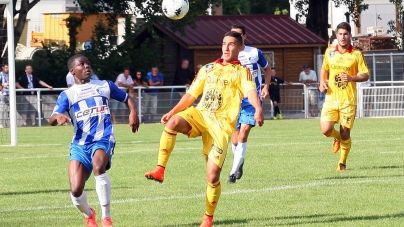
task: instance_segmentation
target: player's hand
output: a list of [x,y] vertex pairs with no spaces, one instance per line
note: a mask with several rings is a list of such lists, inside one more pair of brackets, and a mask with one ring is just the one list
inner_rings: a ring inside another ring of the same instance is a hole
[[131,128],[133,133],[136,133],[138,131],[139,125],[139,116],[138,118],[137,112],[133,111],[131,111],[129,115],[129,125]]
[[350,76],[345,72],[344,72],[341,74],[340,75],[341,80],[345,82],[349,82],[352,81],[352,77]]
[[173,115],[171,112],[167,112],[169,113],[164,114],[161,119],[161,123],[164,124],[166,124],[168,121]]
[[319,89],[322,93],[323,92],[327,90],[328,88],[328,86],[326,82],[320,82]]
[[264,87],[261,91],[261,98],[264,99],[267,97],[268,97],[269,93],[268,95],[268,90],[264,85]]
[[66,123],[71,123],[71,118],[63,114],[58,114],[56,117],[56,118],[58,125],[62,125]]
[[264,123],[264,116],[262,108],[258,108],[260,109],[256,109],[254,116],[254,118],[256,121],[258,125],[259,126],[261,127]]

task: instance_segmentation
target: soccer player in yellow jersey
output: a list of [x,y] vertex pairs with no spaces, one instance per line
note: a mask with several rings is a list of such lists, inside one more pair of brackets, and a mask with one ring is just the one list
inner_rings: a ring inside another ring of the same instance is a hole
[[[337,26],[336,35],[338,41],[338,45],[334,47],[328,47],[325,52],[321,73],[319,90],[322,92],[327,91],[321,114],[321,132],[327,137],[333,137],[334,141],[332,146],[332,150],[335,154],[341,147],[341,152],[340,159],[337,165],[337,171],[344,171],[346,168],[346,161],[351,148],[351,143],[350,132],[353,126],[355,115],[357,102],[356,93],[356,82],[360,82],[367,81],[369,77],[369,71],[362,53],[358,50],[354,49],[351,43],[351,28],[348,23],[342,22]],[[336,123],[340,123],[340,131],[337,131],[334,127]]]
[[[221,192],[220,174],[227,153],[227,149],[232,133],[235,129],[240,108],[240,104],[243,97],[247,96],[251,104],[255,107],[256,111],[254,117],[259,126],[263,126],[263,112],[259,100],[254,81],[249,70],[241,65],[238,60],[238,54],[241,50],[243,42],[240,34],[232,31],[225,34],[222,45],[222,58],[217,60],[202,67],[185,95],[181,99],[175,107],[167,113],[162,116],[161,121],[166,125],[161,135],[157,166],[154,170],[144,174],[147,179],[155,180],[160,182],[164,182],[164,171],[170,155],[174,148],[177,133],[181,133],[186,134],[190,139],[202,135],[203,151],[206,163],[207,184],[206,195],[206,210],[201,223],[200,227],[209,227],[213,225],[213,217]],[[196,107],[191,106],[200,95],[202,95],[201,100]]]

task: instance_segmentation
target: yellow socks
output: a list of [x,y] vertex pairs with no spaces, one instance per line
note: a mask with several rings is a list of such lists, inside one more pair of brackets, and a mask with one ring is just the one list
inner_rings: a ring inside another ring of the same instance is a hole
[[175,145],[177,132],[173,130],[169,129],[165,127],[163,131],[160,139],[160,143],[158,159],[158,163],[157,165],[165,167],[173,150]]
[[205,214],[210,215],[208,216],[213,216],[214,213],[219,199],[221,194],[221,186],[220,181],[216,181],[218,182],[212,183],[207,182],[206,202],[206,210]]
[[341,136],[339,131],[335,130],[335,128],[333,128],[332,132],[326,137],[332,137],[338,139],[336,140],[341,140]]
[[341,154],[340,158],[339,163],[346,164],[346,162],[348,155],[350,151],[352,142],[351,139],[347,139],[349,140],[342,140],[341,143]]

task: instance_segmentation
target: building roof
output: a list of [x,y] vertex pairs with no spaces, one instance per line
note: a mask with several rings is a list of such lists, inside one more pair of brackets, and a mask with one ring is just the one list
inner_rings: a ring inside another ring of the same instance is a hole
[[315,46],[324,46],[327,42],[317,35],[286,15],[252,15],[230,16],[226,15],[224,16],[198,16],[196,20],[196,29],[189,26],[185,27],[186,36],[182,36],[180,32],[173,32],[163,25],[155,23],[154,26],[179,43],[185,48],[190,49],[197,49],[209,47],[220,47],[225,33],[230,30],[231,25],[236,23],[243,24],[246,28],[247,38],[245,44],[260,48],[300,46],[312,47]]

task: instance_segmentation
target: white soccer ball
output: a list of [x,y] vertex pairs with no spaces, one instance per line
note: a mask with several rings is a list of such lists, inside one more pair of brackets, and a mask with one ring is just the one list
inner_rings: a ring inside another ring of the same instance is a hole
[[162,10],[165,16],[166,16],[170,19],[174,20],[178,20],[182,18],[186,15],[189,10],[189,1],[187,0],[163,0],[162,3]]

